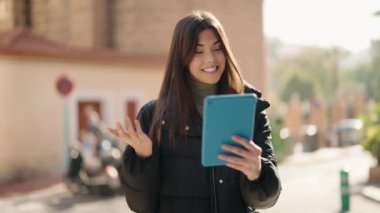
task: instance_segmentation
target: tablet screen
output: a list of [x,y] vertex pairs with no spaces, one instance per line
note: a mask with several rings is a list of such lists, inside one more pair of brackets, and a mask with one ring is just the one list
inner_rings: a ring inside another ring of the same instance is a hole
[[226,164],[225,161],[218,159],[219,154],[225,154],[234,155],[221,149],[222,144],[239,145],[231,139],[232,135],[237,135],[252,140],[256,107],[257,97],[255,94],[234,94],[232,95],[215,95],[206,97],[204,101],[203,113],[202,136],[202,146],[201,161],[203,166],[217,166]]

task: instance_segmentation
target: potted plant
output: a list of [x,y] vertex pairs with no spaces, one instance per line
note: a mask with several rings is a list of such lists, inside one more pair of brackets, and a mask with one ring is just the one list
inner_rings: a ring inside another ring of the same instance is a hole
[[363,136],[364,136],[362,144],[365,149],[371,152],[372,155],[376,158],[377,162],[375,166],[371,168],[370,167],[369,176],[369,181],[380,181],[380,103],[375,103],[368,111],[363,117],[362,115],[362,120],[364,124],[363,132]]

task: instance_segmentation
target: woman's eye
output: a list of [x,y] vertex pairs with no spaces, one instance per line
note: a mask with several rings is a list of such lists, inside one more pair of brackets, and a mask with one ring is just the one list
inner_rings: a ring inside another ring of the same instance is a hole
[[223,50],[219,47],[212,50],[216,51],[220,51]]
[[204,52],[202,51],[196,51],[195,54],[202,54]]

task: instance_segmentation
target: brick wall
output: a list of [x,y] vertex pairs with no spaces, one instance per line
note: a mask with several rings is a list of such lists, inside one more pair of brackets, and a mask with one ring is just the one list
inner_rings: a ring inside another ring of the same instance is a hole
[[264,45],[262,10],[263,2],[260,0],[248,1],[244,0],[230,1],[225,0],[219,1],[199,1],[195,0],[184,3],[179,1],[161,0],[149,1],[115,0],[114,11],[115,28],[114,35],[115,48],[128,53],[168,54],[172,33],[178,20],[194,9],[203,9],[213,12],[223,24],[229,38],[234,53],[237,58],[245,76],[246,80],[261,90],[265,90],[266,80],[265,76],[264,53]]
[[33,30],[48,37],[49,39],[77,46],[88,47],[113,47],[126,53],[139,54],[167,55],[173,30],[178,20],[194,9],[203,9],[213,12],[220,20],[224,26],[231,43],[232,49],[242,69],[246,80],[261,90],[265,90],[266,82],[264,55],[263,17],[263,0],[211,0],[207,1],[195,0],[180,1],[164,0],[148,0],[144,1],[132,0],[69,0],[63,1],[41,0],[34,0],[31,5],[32,25]]

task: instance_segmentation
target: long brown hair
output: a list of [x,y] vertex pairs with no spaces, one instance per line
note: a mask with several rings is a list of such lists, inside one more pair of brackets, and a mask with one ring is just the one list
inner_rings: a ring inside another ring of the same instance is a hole
[[149,134],[154,142],[159,144],[164,122],[169,132],[169,143],[174,145],[174,135],[177,133],[186,135],[186,126],[192,124],[198,124],[202,121],[196,107],[188,80],[190,74],[188,66],[196,50],[196,46],[198,42],[198,35],[203,31],[207,29],[212,30],[220,41],[226,60],[226,64],[225,69],[218,84],[218,93],[231,93],[232,90],[235,93],[242,93],[243,89],[243,81],[239,67],[231,51],[226,34],[222,26],[216,17],[209,12],[199,11],[195,11],[180,20],[176,25],[173,35],[171,46],[165,73],[158,99],[157,99],[153,117]]

